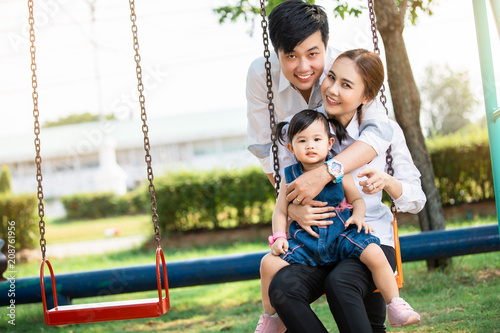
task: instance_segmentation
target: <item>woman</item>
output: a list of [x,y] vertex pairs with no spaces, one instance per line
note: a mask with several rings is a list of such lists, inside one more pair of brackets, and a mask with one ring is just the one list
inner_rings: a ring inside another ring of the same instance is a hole
[[[269,293],[271,303],[290,332],[326,332],[325,328],[308,305],[325,293],[332,313],[341,332],[385,332],[385,301],[379,293],[373,293],[375,287],[369,269],[357,259],[347,259],[334,265],[322,266],[289,265],[278,272],[270,284]],[[425,196],[420,185],[420,174],[414,165],[405,143],[404,136],[397,123],[391,121],[394,132],[391,142],[394,176],[390,176],[384,172],[386,168],[385,156],[378,156],[365,165],[357,165],[357,169],[345,171],[351,173],[355,179],[359,179],[359,186],[367,207],[366,222],[370,223],[381,242],[382,248],[391,266],[395,268],[395,251],[393,246],[392,215],[389,208],[381,202],[383,189],[394,199],[397,209],[407,212],[416,213],[422,209],[425,202]],[[359,121],[363,106],[374,100],[383,81],[383,68],[379,56],[364,50],[353,50],[341,54],[336,60],[321,86],[324,109],[329,118],[335,119],[341,125],[336,127],[337,138],[333,149],[337,154],[354,142],[361,131]],[[322,225],[315,220],[326,218],[325,215],[330,213],[310,214],[315,211],[309,206],[289,205],[289,213],[303,228],[312,232],[310,225]],[[294,188],[289,198],[295,203],[311,200]],[[281,150],[280,159],[286,159]],[[345,135],[341,133],[342,129],[346,131]],[[281,164],[282,168],[289,164]]]

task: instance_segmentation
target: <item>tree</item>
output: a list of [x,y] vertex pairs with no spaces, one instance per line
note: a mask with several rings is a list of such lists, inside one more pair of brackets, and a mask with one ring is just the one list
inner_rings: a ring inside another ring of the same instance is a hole
[[0,175],[0,193],[11,193],[11,176],[9,168],[5,165],[2,168]]
[[[384,43],[386,58],[388,78],[396,119],[405,134],[407,144],[411,152],[414,161],[421,174],[422,187],[427,197],[427,204],[419,215],[420,226],[422,231],[445,229],[445,223],[439,193],[434,181],[434,173],[430,157],[426,147],[420,123],[420,97],[411,68],[402,33],[406,22],[416,23],[419,13],[432,14],[431,6],[432,0],[374,0],[374,9],[378,30]],[[245,12],[244,19],[248,19],[247,13],[255,14],[259,12],[257,5],[252,5],[249,0],[233,0],[237,5],[218,8],[214,10],[221,14],[221,23],[226,17],[234,21]],[[334,10],[334,16],[343,18],[345,14],[359,15],[366,7],[362,6],[366,1],[357,0],[358,6],[353,6],[346,1],[332,0],[340,3]],[[427,260],[429,270],[439,266],[443,268],[451,261],[447,260]],[[267,13],[279,2],[283,2],[284,0],[271,1],[267,9]]]
[[[68,125],[80,123],[92,122],[100,120],[100,116],[95,114],[92,114],[88,112],[80,114],[73,114],[66,117],[60,118],[57,120],[52,122],[50,121],[45,122],[44,125],[46,127],[52,127]],[[109,119],[114,119],[114,115],[108,115],[104,118]]]
[[468,72],[453,72],[448,65],[444,70],[429,65],[425,70],[424,80],[420,83],[420,91],[423,98],[422,103],[422,119],[426,122],[425,126],[428,130],[429,136],[441,135],[445,135],[453,133],[470,123],[468,119],[475,109],[478,102],[471,91],[470,80]]

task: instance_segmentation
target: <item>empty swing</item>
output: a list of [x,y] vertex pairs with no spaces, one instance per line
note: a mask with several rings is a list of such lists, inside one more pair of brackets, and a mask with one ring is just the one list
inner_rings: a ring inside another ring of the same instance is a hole
[[[260,14],[262,19],[261,24],[263,31],[263,37],[266,77],[268,108],[270,119],[270,126],[273,130],[276,126],[276,120],[274,110],[273,98],[271,69],[269,45],[269,38],[267,30],[268,22],[267,24],[266,13],[265,0],[260,0]],[[392,221],[394,240],[394,244],[396,256],[396,268],[395,277],[398,288],[402,288],[403,284],[403,275],[401,255],[398,228],[397,224],[395,204],[391,197],[391,211],[393,215],[393,223]],[[272,158],[274,167],[274,175],[276,198],[279,192],[281,179],[279,172],[280,168],[278,154],[277,138],[272,129],[271,134],[272,147],[271,149],[273,154]],[[380,55],[380,50],[378,46],[378,41],[373,0],[368,0],[368,5],[374,49],[375,54]],[[392,166],[392,161],[391,148],[389,145],[386,155],[387,174],[394,176],[394,170]],[[386,96],[384,95],[385,87],[383,83],[380,91],[381,95],[380,100],[386,111],[388,115],[388,110],[386,106]]]
[[[31,63],[33,93],[32,94],[34,109],[33,108],[36,158],[35,159],[37,172],[36,177],[38,185],[37,189],[40,238],[40,242],[42,257],[40,272],[40,282],[45,324],[50,326],[119,320],[158,317],[166,313],[170,308],[167,274],[164,254],[160,244],[161,237],[158,225],[158,219],[155,192],[148,134],[147,118],[145,107],[145,99],[143,93],[142,72],[140,64],[139,46],[137,36],[136,16],[134,0],[129,0],[135,54],[136,70],[138,83],[139,99],[141,107],[142,130],[144,135],[145,158],[147,166],[147,175],[149,182],[149,190],[151,199],[152,219],[154,226],[155,238],[157,242],[156,257],[156,276],[158,292],[158,297],[154,298],[122,301],[58,306],[55,277],[52,266],[46,256],[46,249],[44,211],[41,164],[42,160],[40,152],[40,131],[35,54],[35,38],[34,29],[33,0],[28,0]],[[50,273],[54,308],[47,310],[47,298],[45,293],[44,272],[45,264],[48,268]],[[162,277],[165,294],[163,296]]]

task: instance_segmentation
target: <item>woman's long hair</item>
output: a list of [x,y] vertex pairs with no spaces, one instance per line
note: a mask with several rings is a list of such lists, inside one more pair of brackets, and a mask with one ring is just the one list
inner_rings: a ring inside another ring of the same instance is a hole
[[[376,54],[365,49],[354,49],[343,52],[336,59],[345,58],[351,59],[356,65],[356,71],[361,77],[364,83],[365,88],[364,93],[365,96],[371,99],[375,99],[382,86],[384,79],[384,67],[379,55]],[[358,122],[361,123],[362,109],[363,105],[362,104],[357,108]],[[340,138],[337,133],[337,137]]]

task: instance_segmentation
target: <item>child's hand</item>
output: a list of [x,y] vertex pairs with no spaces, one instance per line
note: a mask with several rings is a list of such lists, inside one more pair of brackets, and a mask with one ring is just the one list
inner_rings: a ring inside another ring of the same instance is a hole
[[276,256],[278,256],[281,254],[285,254],[288,249],[289,244],[288,243],[287,239],[280,237],[281,238],[277,238],[271,248],[271,253]]
[[361,233],[361,229],[364,228],[366,234],[371,233],[369,234],[373,233],[373,228],[369,224],[365,222],[363,218],[358,218],[354,216],[352,216],[346,221],[345,225],[346,229],[349,225],[354,224],[358,226],[357,230],[359,234],[360,231]]

